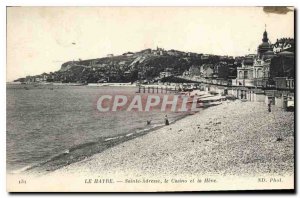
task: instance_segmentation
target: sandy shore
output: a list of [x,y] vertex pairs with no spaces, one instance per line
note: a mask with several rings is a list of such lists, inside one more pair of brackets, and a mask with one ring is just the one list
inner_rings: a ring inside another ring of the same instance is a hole
[[[208,108],[200,112],[182,119],[170,125],[110,148],[85,160],[67,166],[42,176],[26,175],[16,175],[8,176],[8,191],[65,191],[69,192],[80,191],[97,191],[189,191],[210,190],[283,189],[294,189],[294,112],[285,112],[281,109],[272,106],[272,113],[268,112],[265,103],[247,102],[238,101],[233,102],[225,101],[221,105]],[[21,186],[18,181],[25,179],[29,183]],[[269,181],[264,183],[260,182],[258,178],[264,178]],[[280,182],[270,181],[274,178]],[[113,183],[104,182],[108,180]]]
[[144,175],[160,176],[181,175],[248,175],[250,176],[262,174],[279,175],[293,175],[294,165],[294,112],[285,112],[280,109],[273,107],[272,113],[269,113],[264,103],[246,102],[236,101],[234,102],[225,102],[221,105],[210,108],[146,135],[126,142],[100,153],[95,155],[88,159],[68,166],[47,175],[49,176],[76,175],[121,175],[138,177]]

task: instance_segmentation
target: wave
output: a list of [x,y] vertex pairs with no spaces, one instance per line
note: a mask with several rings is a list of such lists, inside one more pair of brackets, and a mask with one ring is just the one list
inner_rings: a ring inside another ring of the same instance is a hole
[[23,172],[32,168],[32,166],[35,166],[33,165],[29,165],[24,167],[23,167],[19,169],[11,171],[12,174],[19,174]]
[[12,174],[18,174],[23,173],[27,171],[31,170],[37,167],[39,167],[47,163],[57,159],[61,157],[70,153],[70,150],[68,149],[66,150],[65,150],[61,153],[59,153],[49,158],[48,159],[35,164],[29,165],[26,166],[16,170],[11,171]]
[[[149,126],[145,126],[145,128],[136,128],[127,132],[126,134],[122,134],[117,136],[109,137],[102,137],[95,141],[85,143],[74,146],[68,149],[63,150],[62,152],[55,155],[45,160],[35,164],[26,166],[22,168],[14,170],[10,173],[14,174],[18,174],[26,172],[45,165],[49,163],[54,163],[53,171],[61,167],[61,164],[69,164],[69,157],[75,155],[75,152],[77,152],[77,156],[74,157],[80,160],[76,160],[71,162],[73,163],[79,161],[85,158],[101,152],[108,148],[116,145],[116,144],[124,142],[139,136],[141,136],[149,132],[165,126],[165,124],[152,124]],[[173,121],[170,121],[170,125],[171,124],[182,118],[188,116],[186,115],[175,118]],[[95,149],[90,149],[98,144],[99,144],[100,148],[99,150]],[[54,160],[58,160],[58,164],[55,164]],[[79,150],[82,150],[81,154]]]

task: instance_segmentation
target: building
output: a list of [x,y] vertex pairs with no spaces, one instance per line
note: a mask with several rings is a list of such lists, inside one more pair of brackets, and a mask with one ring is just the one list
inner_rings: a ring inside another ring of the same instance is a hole
[[155,55],[160,55],[161,56],[167,54],[165,50],[162,48],[157,47],[156,50],[154,50],[151,52]]
[[263,34],[262,43],[258,46],[257,53],[259,59],[262,59],[263,54],[268,51],[272,51],[273,49],[271,43],[270,44],[268,37],[266,29]]
[[270,75],[270,68],[271,60],[275,55],[272,50],[272,46],[269,41],[266,30],[265,30],[263,34],[262,43],[258,46],[257,55],[253,55],[253,54],[247,56],[243,59],[240,67],[237,67],[237,78],[232,80],[232,85],[236,86],[255,87],[264,87],[268,86],[268,82]]
[[295,83],[293,78],[283,77],[275,77],[275,87],[278,89],[294,89],[294,83]]
[[285,89],[294,89],[295,69],[295,60],[294,53],[292,52],[287,51],[283,51],[279,53],[272,59],[270,69],[270,77],[273,81],[276,88]]
[[185,70],[182,75],[182,76],[186,77],[190,77],[190,71],[189,70]]
[[241,65],[242,63],[241,67],[237,67],[237,78],[232,80],[232,85],[239,86],[253,86],[254,83],[253,82],[254,64],[254,58],[248,56],[242,61]]
[[211,78],[213,77],[214,69],[214,65],[212,64],[203,64],[202,66],[201,64],[200,71],[200,76],[204,78]]
[[282,39],[277,39],[276,43],[273,46],[273,50],[276,54],[277,53],[284,51],[294,52],[295,48],[295,46],[294,39],[292,38],[280,38]]
[[172,72],[164,71],[165,72],[160,72],[160,78],[164,78],[167,77],[172,76]]

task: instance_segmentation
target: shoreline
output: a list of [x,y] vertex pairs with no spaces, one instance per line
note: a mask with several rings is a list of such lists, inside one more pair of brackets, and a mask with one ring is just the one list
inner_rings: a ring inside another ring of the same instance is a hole
[[[83,145],[78,145],[75,147],[70,148],[47,159],[36,164],[26,166],[22,168],[15,170],[7,170],[9,175],[16,175],[20,174],[29,175],[33,174],[34,175],[45,175],[65,167],[72,164],[80,162],[100,153],[104,152],[106,150],[128,141],[141,137],[166,126],[163,122],[162,124],[154,126],[150,128],[145,127],[143,128],[139,128],[133,129],[127,133],[114,136],[103,137],[94,142],[88,142]],[[70,161],[64,161],[63,165],[47,165],[53,163],[53,160],[56,160],[61,157],[62,158],[69,154],[72,155],[72,151],[82,147],[85,145],[90,145],[93,147],[100,147],[97,145],[101,145],[101,148],[91,154],[85,154],[81,156],[77,159],[72,159],[70,163]],[[190,113],[176,117],[173,121],[170,121],[170,126],[174,124],[178,121],[199,112],[190,112]],[[205,109],[207,108],[203,108],[203,110]]]
[[[293,123],[294,113],[288,112],[284,112],[280,109],[274,107],[273,112],[276,118],[275,121],[273,115],[268,113],[267,109],[263,103],[259,103],[235,101],[236,102],[226,102],[221,105],[213,107],[199,113],[192,115],[180,120],[169,126],[165,126],[146,135],[123,143],[106,150],[102,153],[96,154],[87,160],[76,163],[53,172],[52,174],[64,174],[81,173],[88,174],[87,169],[92,173],[96,173],[101,174],[115,172],[136,172],[135,175],[143,173],[150,173],[151,175],[170,174],[177,172],[181,174],[191,174],[208,173],[225,175],[246,174],[289,174],[293,172],[293,159],[294,127],[289,125]],[[240,113],[236,112],[235,118],[248,118],[249,122],[246,120],[234,120],[232,123],[228,122],[233,114],[228,114],[223,110],[235,107],[236,105],[245,111]],[[260,115],[270,122],[262,122]],[[200,119],[207,122],[203,124],[196,121]],[[240,134],[240,131],[250,131],[244,134]],[[205,165],[199,165],[198,162],[206,162]],[[112,161],[108,156],[115,156]],[[174,160],[169,160],[170,154]],[[255,115],[256,113],[257,118],[248,115]],[[258,152],[262,156],[257,158]],[[254,153],[249,152],[250,148]],[[251,123],[254,121],[261,123]],[[197,153],[202,155],[197,157]],[[257,124],[258,128],[253,127]],[[236,155],[232,156],[233,151]],[[278,141],[279,137],[283,139]],[[225,157],[222,154],[230,156]],[[237,164],[233,167],[231,164]],[[188,124],[191,128],[187,128]],[[234,133],[231,129],[235,129]],[[217,164],[215,160],[219,160]],[[119,163],[123,164],[121,167]],[[202,167],[200,170],[198,166]]]
[[[47,174],[35,175],[25,175],[19,174],[6,176],[9,183],[15,181],[22,177],[31,182],[30,187],[39,186],[43,189],[48,189],[53,192],[58,191],[72,192],[79,191],[105,192],[114,191],[145,191],[149,192],[170,190],[187,191],[211,190],[280,189],[294,189],[294,112],[288,112],[276,107],[272,107],[272,113],[268,113],[266,104],[259,102],[245,102],[238,100],[234,101],[225,101],[222,105],[214,106],[179,120],[167,126],[163,126],[144,135],[118,144],[81,161],[63,167]],[[281,182],[265,183],[258,182],[258,178],[275,179],[281,180]],[[99,180],[112,181],[112,183],[94,183]],[[31,190],[25,186],[14,186],[21,190],[25,188]],[[185,182],[192,180],[201,181],[194,183]],[[88,185],[87,180],[94,181]],[[173,181],[166,184],[165,180]],[[203,182],[207,180],[216,182]],[[55,182],[60,181],[60,186]]]
[[[238,100],[233,102],[225,101],[222,105],[214,106],[194,114],[180,119],[168,126],[162,126],[152,130],[142,135],[117,144],[103,151],[81,161],[76,162],[41,176],[41,178],[56,177],[60,175],[72,176],[91,176],[95,174],[100,175],[139,177],[143,175],[157,176],[184,175],[201,175],[205,174],[234,176],[239,175],[262,175],[266,174],[293,175],[294,163],[293,149],[294,141],[294,112],[283,112],[281,109],[274,107],[272,114],[267,112],[267,108],[264,103],[252,102],[243,102]],[[233,112],[233,108],[241,109],[241,112]]]
[[[57,169],[77,162],[82,160],[95,154],[100,153],[109,148],[127,141],[148,133],[152,131],[156,130],[164,126],[164,118],[159,118],[159,122],[154,122],[150,125],[143,125],[142,127],[131,129],[133,130],[126,131],[122,134],[116,135],[107,135],[103,137],[99,137],[91,141],[76,145],[72,145],[59,150],[54,153],[52,153],[46,157],[41,157],[39,161],[34,161],[33,163],[22,165],[24,166],[9,169],[9,168],[6,169],[10,174],[31,173],[36,171],[49,173]],[[171,124],[185,117],[196,112],[181,113],[177,112],[178,114],[174,116],[168,117]],[[86,151],[87,153],[84,152],[84,150],[88,150],[90,147],[92,151]],[[206,108],[202,107],[200,111]],[[93,146],[98,148],[96,149],[92,148]],[[43,88],[47,86],[41,86]],[[144,123],[146,124],[146,119]],[[75,150],[75,152],[71,152]],[[80,155],[77,154],[80,153]]]
[[[6,82],[6,86],[9,85],[14,85],[33,86],[73,86],[92,87],[131,87],[138,88],[139,86],[147,88],[149,87],[154,88],[174,88],[179,85],[184,83],[171,83],[168,85],[163,83],[157,84],[158,83],[150,84],[146,84],[126,83],[119,82],[113,83],[70,83],[50,82],[38,82],[30,83],[12,82]],[[191,83],[189,84],[193,84],[195,83]]]

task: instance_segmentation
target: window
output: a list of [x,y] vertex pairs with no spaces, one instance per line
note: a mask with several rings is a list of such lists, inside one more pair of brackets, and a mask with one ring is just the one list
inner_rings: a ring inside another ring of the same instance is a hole
[[289,88],[290,87],[290,83],[289,80],[286,80],[286,87]]
[[263,70],[259,69],[257,71],[257,78],[262,78],[263,76],[262,75],[262,71]]
[[243,71],[239,71],[239,78],[243,78]]
[[244,78],[247,79],[248,79],[248,71],[244,71]]
[[254,71],[250,70],[249,69],[248,77],[249,79],[253,79],[253,78],[254,74],[253,76]]

